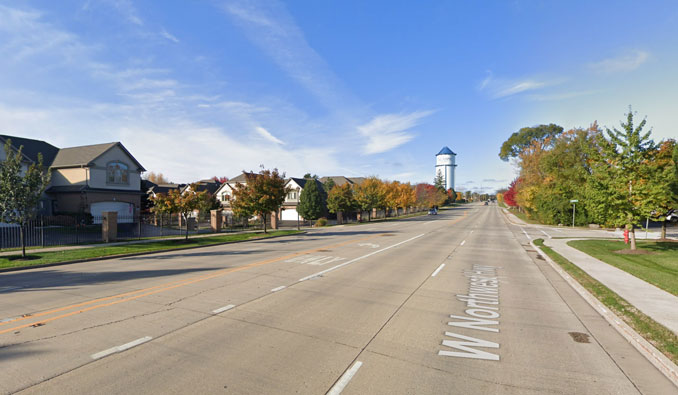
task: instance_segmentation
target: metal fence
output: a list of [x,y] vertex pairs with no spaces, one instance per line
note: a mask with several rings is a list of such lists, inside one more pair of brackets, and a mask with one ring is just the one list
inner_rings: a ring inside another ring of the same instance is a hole
[[[39,217],[29,222],[25,228],[26,247],[46,247],[98,243],[103,242],[102,231],[103,216],[82,215],[64,215]],[[171,215],[146,214],[130,216],[117,216],[117,240],[130,240],[148,238],[184,236],[186,230],[186,221],[180,221],[178,214]],[[17,224],[0,224],[0,249],[9,249],[21,247],[21,229]],[[233,232],[264,229],[261,221],[232,221],[223,221],[221,232]],[[212,233],[210,218],[206,216],[199,216],[190,220],[188,231],[189,236],[199,234]]]

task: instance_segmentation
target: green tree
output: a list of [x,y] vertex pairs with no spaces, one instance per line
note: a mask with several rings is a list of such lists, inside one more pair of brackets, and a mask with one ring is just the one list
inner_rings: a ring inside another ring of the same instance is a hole
[[[152,212],[161,214],[166,213],[178,213],[182,218],[185,225],[185,240],[188,240],[188,219],[191,213],[198,208],[199,202],[199,198],[197,194],[192,192],[186,192],[182,193],[178,190],[171,190],[166,194],[160,193],[152,197],[153,205]],[[195,185],[192,185],[192,189],[195,190]]]
[[651,202],[651,193],[647,186],[649,174],[652,172],[649,165],[655,159],[657,152],[657,146],[650,137],[651,129],[647,132],[642,133],[646,123],[645,119],[634,127],[633,112],[629,109],[626,123],[621,123],[622,130],[612,129],[606,129],[608,139],[599,138],[599,157],[592,169],[592,178],[589,190],[589,206],[609,217],[609,221],[616,226],[625,226],[630,233],[632,251],[636,249],[636,242],[634,225],[640,223],[656,209]]
[[354,194],[357,204],[361,211],[368,211],[368,222],[371,221],[371,217],[373,209],[381,207],[384,205],[384,190],[382,186],[382,181],[373,175],[364,180],[361,184],[356,187]]
[[20,225],[20,239],[22,247],[22,257],[26,258],[26,239],[25,235],[27,223],[34,218],[37,212],[40,197],[49,183],[51,172],[43,170],[43,160],[42,155],[38,153],[38,163],[31,163],[23,174],[21,161],[23,146],[19,147],[18,151],[14,152],[11,147],[11,140],[8,139],[4,147],[6,157],[4,161],[0,163],[0,221]]
[[675,140],[669,139],[660,144],[656,153],[656,156],[643,167],[644,173],[640,178],[644,181],[639,183],[638,188],[642,189],[647,199],[646,203],[649,208],[654,207],[650,214],[651,218],[662,221],[661,239],[666,239],[666,216],[671,209],[675,209],[678,205],[678,145]]
[[307,179],[303,189],[299,197],[299,203],[297,207],[297,211],[301,217],[307,220],[316,220],[321,217],[324,216],[327,210],[326,195],[322,187],[318,187],[318,182],[314,179]]
[[323,188],[326,195],[331,191],[336,184],[332,178],[328,178],[323,184]]
[[266,169],[262,169],[259,173],[248,172],[243,172],[246,177],[246,184],[237,183],[233,194],[232,205],[235,214],[236,210],[240,215],[251,213],[261,217],[264,227],[264,233],[267,233],[267,227],[266,216],[271,213],[278,212],[284,201],[286,196],[290,189],[285,187],[284,173],[280,174],[277,169],[270,170]]
[[536,142],[542,144],[544,148],[549,145],[552,138],[557,136],[563,132],[563,127],[553,124],[548,125],[541,125],[533,127],[526,127],[522,128],[517,132],[513,133],[508,140],[503,143],[500,150],[499,157],[504,161],[508,161],[508,159],[518,157],[524,150],[529,148]]
[[335,185],[330,191],[327,198],[327,208],[332,213],[349,213],[356,209],[358,206],[353,194],[353,189],[349,183],[346,183],[340,186]]
[[442,173],[439,172],[434,179],[434,186],[438,189],[444,192],[445,192],[445,182]]

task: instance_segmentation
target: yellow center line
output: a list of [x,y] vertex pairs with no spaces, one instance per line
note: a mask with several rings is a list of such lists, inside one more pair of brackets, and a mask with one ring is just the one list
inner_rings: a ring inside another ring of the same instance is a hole
[[[34,325],[47,322],[103,307],[109,306],[151,295],[168,290],[222,276],[227,274],[292,258],[325,249],[334,248],[370,239],[379,236],[379,234],[351,240],[344,242],[316,248],[286,255],[282,257],[274,258],[245,265],[240,267],[223,269],[211,274],[167,283],[155,286],[92,300],[21,317],[0,323],[2,325],[43,316],[71,309],[89,305],[114,299],[119,299],[112,302],[99,304],[54,317],[41,320],[2,330],[0,332],[2,334]],[[125,298],[124,297],[135,294],[140,294]]]

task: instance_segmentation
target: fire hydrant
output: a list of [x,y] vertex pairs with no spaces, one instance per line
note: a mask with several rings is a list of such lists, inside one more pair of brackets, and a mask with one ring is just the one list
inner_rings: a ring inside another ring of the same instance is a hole
[[629,230],[627,229],[625,229],[623,233],[624,235],[624,240],[625,244],[628,244],[629,242]]

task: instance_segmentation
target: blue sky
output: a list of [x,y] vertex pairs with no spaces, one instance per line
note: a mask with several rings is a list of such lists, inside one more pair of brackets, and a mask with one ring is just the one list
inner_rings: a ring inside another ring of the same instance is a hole
[[521,127],[553,122],[568,128],[586,127],[596,119],[601,126],[616,127],[630,105],[653,126],[655,140],[678,136],[678,50],[678,8],[674,2],[596,1],[488,1],[482,2],[412,1],[133,1],[129,0],[0,1],[0,133],[42,139],[60,147],[121,141],[149,171],[162,172],[175,182],[188,182],[215,175],[233,177],[241,170],[277,167],[293,177],[309,172],[320,175],[375,176],[413,182],[433,182],[435,155],[445,144],[457,153],[456,189],[491,190],[507,185],[515,175],[515,168],[497,157],[501,143]]

